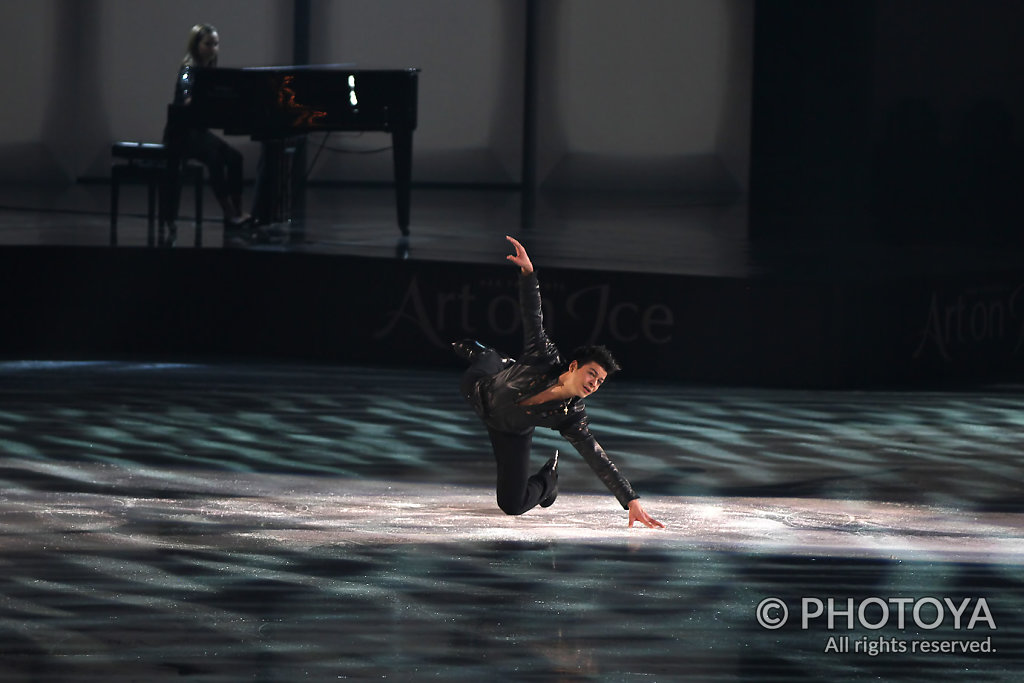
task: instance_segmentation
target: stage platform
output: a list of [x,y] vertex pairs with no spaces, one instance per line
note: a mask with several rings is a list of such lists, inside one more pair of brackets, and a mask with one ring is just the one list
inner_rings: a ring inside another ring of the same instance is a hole
[[[844,211],[822,212],[818,229],[798,237],[751,240],[749,207],[743,202],[716,203],[661,193],[538,193],[533,211],[524,214],[520,193],[509,189],[415,188],[409,240],[403,240],[397,227],[393,189],[313,185],[306,190],[304,208],[289,227],[253,240],[224,232],[211,195],[206,191],[203,249],[245,249],[265,252],[410,259],[454,263],[495,264],[495,242],[509,233],[527,240],[538,267],[546,267],[717,278],[803,278],[821,280],[865,280],[912,276],[969,274],[1020,269],[1024,263],[1024,244],[951,241],[945,236],[897,244],[878,241],[868,226],[856,236]],[[109,246],[109,186],[100,180],[63,186],[8,185],[0,189],[0,246],[98,247]],[[119,247],[147,248],[145,189],[126,187],[121,195]],[[184,188],[176,249],[192,248],[195,235],[190,188]],[[925,227],[915,232],[926,237]]]
[[[594,432],[665,529],[627,528],[625,513],[574,452],[562,458],[559,500],[519,517],[504,516],[494,504],[493,467],[486,436],[457,394],[458,364],[434,371],[306,363],[0,362],[2,624],[0,680],[31,681],[557,680],[574,681],[1016,680],[1024,662],[1024,504],[1020,448],[1022,386],[1004,385],[957,391],[835,391],[701,387],[615,378],[588,401]],[[535,457],[538,468],[552,448],[566,448],[555,433],[537,432]]]

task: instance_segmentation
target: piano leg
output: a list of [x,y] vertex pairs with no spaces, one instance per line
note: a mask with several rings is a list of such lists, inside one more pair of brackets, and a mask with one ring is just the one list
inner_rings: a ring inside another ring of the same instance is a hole
[[392,140],[397,210],[399,228],[404,236],[409,236],[409,227],[412,154],[412,130],[393,130],[392,135]]
[[257,223],[261,225],[290,223],[291,219],[292,199],[292,162],[294,155],[294,149],[290,144],[290,140],[273,138],[262,142],[256,182],[253,195],[252,214]]

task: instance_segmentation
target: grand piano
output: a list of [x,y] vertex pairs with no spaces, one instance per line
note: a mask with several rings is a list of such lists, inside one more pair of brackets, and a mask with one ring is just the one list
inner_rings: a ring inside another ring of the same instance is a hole
[[[360,69],[351,65],[324,65],[195,69],[190,104],[185,106],[170,105],[169,119],[173,124],[222,130],[227,135],[247,135],[266,144],[263,153],[280,154],[285,140],[316,131],[382,131],[391,133],[398,222],[402,235],[408,235],[412,152],[412,134],[417,122],[418,69]],[[284,166],[285,162],[279,157],[269,162],[272,166]],[[290,200],[277,196],[274,201],[279,204]]]

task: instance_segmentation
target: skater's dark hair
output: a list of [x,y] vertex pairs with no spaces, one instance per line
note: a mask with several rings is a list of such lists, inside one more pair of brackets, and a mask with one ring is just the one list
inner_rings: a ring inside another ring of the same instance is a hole
[[571,354],[569,358],[569,362],[576,361],[579,366],[585,365],[586,363],[595,362],[603,368],[609,377],[621,369],[621,368],[609,349],[602,345],[588,345],[576,348]]

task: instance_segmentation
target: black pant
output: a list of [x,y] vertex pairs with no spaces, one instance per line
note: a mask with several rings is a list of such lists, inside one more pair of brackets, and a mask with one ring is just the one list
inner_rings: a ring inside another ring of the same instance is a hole
[[[198,129],[179,129],[168,125],[165,129],[163,139],[165,145],[172,150],[175,158],[180,162],[190,159],[196,159],[206,166],[211,189],[220,202],[234,204],[238,210],[243,188],[243,157],[241,153],[221,138],[208,130]],[[178,173],[173,173],[165,189],[166,203],[162,208],[164,215],[172,219],[177,218],[181,187]]]
[[538,473],[530,475],[530,458],[533,434],[533,430],[524,435],[504,433],[488,428],[497,467],[496,492],[497,504],[502,511],[510,515],[522,514],[536,506],[554,489],[555,481],[550,475]]
[[[499,508],[508,515],[520,515],[533,508],[553,490],[556,481],[548,474],[530,474],[530,458],[532,446],[533,429],[524,434],[512,434],[498,431],[487,427],[496,463],[496,497]],[[473,385],[480,379],[498,372],[504,367],[502,357],[496,351],[490,350],[477,356],[470,367],[464,374],[460,384],[463,396],[470,396]]]
[[206,129],[199,131],[190,131],[187,136],[184,151],[185,158],[193,158],[199,160],[207,167],[209,175],[209,183],[214,194],[220,199],[227,198],[235,202],[239,201],[243,187],[243,157],[240,152],[221,138]]

